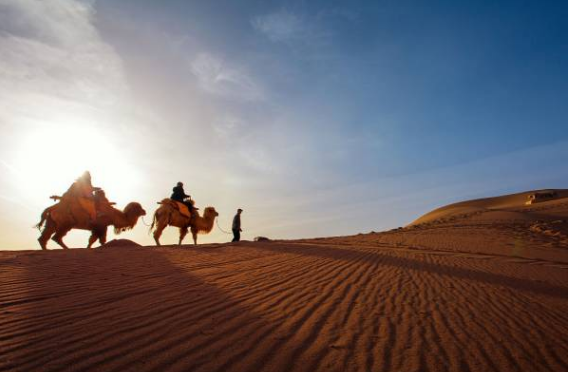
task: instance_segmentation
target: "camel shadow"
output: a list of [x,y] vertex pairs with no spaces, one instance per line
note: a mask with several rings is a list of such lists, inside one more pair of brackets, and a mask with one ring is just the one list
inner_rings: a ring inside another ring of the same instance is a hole
[[[215,264],[211,255],[194,250],[195,254],[183,256],[168,248],[130,248],[77,249],[19,253],[5,260],[0,260],[0,281],[10,284],[10,291],[0,298],[0,327],[3,331],[0,335],[0,370],[21,371],[104,370],[108,372],[129,370],[136,371],[167,370],[218,371],[239,370],[258,331],[270,332],[271,327],[241,302],[195,273],[205,269],[215,270]],[[196,259],[201,260],[203,264],[194,264]],[[243,330],[244,323],[252,325]],[[250,370],[261,367],[253,364]]]

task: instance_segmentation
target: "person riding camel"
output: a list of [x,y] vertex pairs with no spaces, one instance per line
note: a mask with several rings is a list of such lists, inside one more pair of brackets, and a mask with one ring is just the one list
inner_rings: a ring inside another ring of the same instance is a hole
[[99,189],[94,192],[94,198],[95,206],[97,213],[98,216],[106,214],[106,212],[110,210],[117,203],[113,202],[110,202],[107,198],[105,193],[103,189]]
[[185,193],[182,182],[178,182],[176,186],[173,188],[173,192],[171,196],[171,199],[186,205],[191,215],[192,215],[193,210],[196,209],[194,206],[190,196]]
[[100,189],[94,192],[94,199],[95,203],[99,210],[99,206],[103,207],[116,205],[116,203],[114,202],[110,202],[107,198],[104,190]]
[[93,192],[101,190],[99,187],[92,186],[90,173],[86,170],[69,188],[59,199],[63,202],[68,203],[73,206],[73,205],[78,204],[79,208],[72,208],[72,211],[79,212],[80,209],[87,213],[91,221],[95,221],[97,216],[95,200]]

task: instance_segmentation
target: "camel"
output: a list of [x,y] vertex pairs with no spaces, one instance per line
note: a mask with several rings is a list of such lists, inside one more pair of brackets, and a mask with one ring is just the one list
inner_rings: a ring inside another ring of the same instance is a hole
[[139,217],[146,215],[146,212],[139,203],[135,202],[130,203],[121,211],[109,205],[96,218],[95,222],[91,222],[89,215],[82,210],[77,204],[69,201],[64,201],[47,208],[42,213],[40,222],[36,226],[39,230],[45,222],[45,226],[38,240],[43,250],[47,249],[47,243],[50,237],[64,249],[68,249],[62,239],[70,230],[75,229],[89,230],[91,233],[87,247],[89,249],[98,238],[102,245],[106,242],[107,227],[113,225],[116,234],[132,229],[136,224]]
[[215,219],[219,215],[214,207],[206,207],[202,216],[196,211],[192,211],[193,217],[191,218],[183,215],[178,209],[171,199],[165,199],[157,203],[161,205],[155,212],[149,232],[156,226],[153,236],[157,245],[161,246],[159,239],[164,229],[168,226],[178,227],[180,232],[178,245],[180,246],[190,227],[192,233],[194,244],[197,245],[197,237],[198,233],[202,233],[206,234],[212,231]]

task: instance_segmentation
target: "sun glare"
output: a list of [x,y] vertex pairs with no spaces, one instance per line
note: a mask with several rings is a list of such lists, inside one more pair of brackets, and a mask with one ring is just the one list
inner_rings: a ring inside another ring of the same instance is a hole
[[104,131],[93,127],[81,126],[59,126],[55,128],[40,128],[29,132],[16,144],[17,148],[12,166],[18,188],[26,198],[45,204],[49,202],[48,197],[54,194],[60,195],[65,192],[72,182],[86,170],[91,172],[94,186],[102,187],[106,192],[110,200],[123,204],[132,199],[132,193],[136,186],[137,179],[135,170],[126,163],[126,156]]

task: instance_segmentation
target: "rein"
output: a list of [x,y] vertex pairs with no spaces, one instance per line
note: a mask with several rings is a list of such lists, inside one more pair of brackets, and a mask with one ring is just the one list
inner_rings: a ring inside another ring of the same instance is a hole
[[141,219],[143,223],[145,226],[150,227],[151,225],[152,224],[147,224],[144,218],[144,216],[141,216]]
[[219,224],[217,217],[216,219],[216,224],[219,230],[224,233],[230,235],[234,234],[232,232],[228,232],[222,229]]

